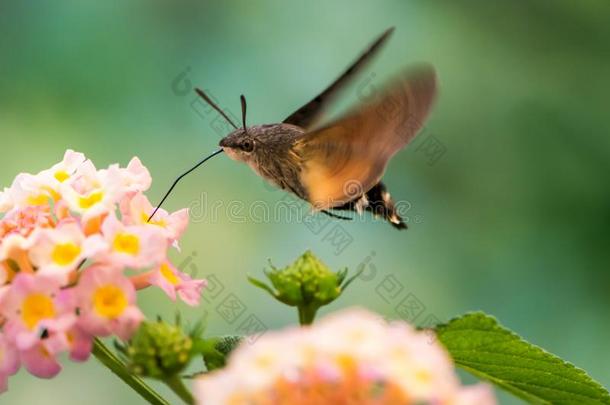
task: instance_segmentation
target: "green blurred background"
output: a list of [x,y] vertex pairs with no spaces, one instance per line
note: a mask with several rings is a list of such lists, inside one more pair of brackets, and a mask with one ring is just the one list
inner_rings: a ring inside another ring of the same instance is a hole
[[[295,221],[263,223],[246,218],[243,222],[232,220],[226,208],[232,200],[250,207],[256,200],[274,204],[286,196],[266,185],[247,168],[222,156],[183,181],[166,206],[172,209],[189,206],[198,214],[182,240],[182,253],[174,256],[177,263],[189,259],[188,270],[215,277],[225,288],[198,309],[172,303],[158,290],[145,291],[139,298],[148,316],[171,315],[177,308],[193,321],[207,311],[210,333],[233,333],[250,314],[272,329],[296,322],[295,310],[278,306],[244,280],[247,272],[259,276],[268,258],[284,266],[308,247],[333,268],[367,266],[367,274],[327,311],[359,304],[398,319],[402,301],[418,303],[420,309],[406,315],[417,324],[447,319],[469,310],[485,310],[528,339],[582,367],[606,386],[610,386],[609,264],[610,190],[609,186],[610,3],[606,1],[380,1],[275,1],[257,2],[165,1],[99,2],[3,2],[0,9],[0,123],[2,166],[0,185],[7,186],[19,171],[38,171],[58,161],[67,147],[82,151],[100,167],[139,156],[151,171],[155,182],[148,195],[156,201],[178,173],[214,149],[220,136],[214,114],[206,114],[188,89],[195,84],[207,89],[221,105],[239,117],[239,93],[248,96],[250,124],[278,122],[322,89],[377,35],[390,26],[397,26],[393,38],[369,70],[344,95],[343,107],[358,100],[358,91],[368,77],[378,83],[408,63],[425,60],[436,65],[441,83],[441,96],[424,133],[390,163],[385,180],[395,197],[410,202],[411,229],[401,233],[378,221],[330,222],[318,233]],[[52,381],[37,380],[23,372],[10,380],[10,392],[0,398],[6,404],[141,404],[140,399],[93,360],[83,365],[66,362],[65,371]],[[226,321],[217,309],[228,296],[237,297],[245,309],[237,320]],[[435,163],[417,146],[433,138],[444,152]],[[339,244],[330,234],[340,224],[351,244]],[[201,209],[217,202],[223,203],[216,220]],[[520,403],[502,394],[502,403]]]

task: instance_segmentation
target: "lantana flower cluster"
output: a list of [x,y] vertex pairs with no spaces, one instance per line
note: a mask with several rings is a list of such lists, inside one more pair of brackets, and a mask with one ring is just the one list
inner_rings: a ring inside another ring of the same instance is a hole
[[361,309],[349,309],[331,315],[309,327],[293,328],[278,332],[267,333],[258,339],[255,344],[242,343],[230,356],[227,367],[200,377],[196,382],[195,393],[199,404],[265,405],[346,404],[380,405],[385,404],[492,405],[496,403],[491,387],[485,384],[462,386],[455,373],[451,359],[441,345],[431,338],[429,333],[416,330],[404,322],[386,323],[381,317]]
[[138,158],[134,157],[125,168],[115,164],[100,170],[81,153],[68,150],[61,162],[37,174],[20,173],[0,195],[0,392],[6,390],[7,378],[23,366],[33,375],[45,378],[53,377],[62,369],[57,355],[66,352],[73,361],[85,361],[90,355],[94,338],[114,335],[124,340],[130,338],[144,317],[136,302],[136,290],[151,285],[159,287],[174,301],[177,295],[188,304],[197,305],[205,281],[192,279],[170,263],[167,256],[170,248],[178,248],[178,240],[188,224],[188,212],[185,208],[171,214],[160,209],[149,222],[153,207],[143,192],[151,186],[151,175]]

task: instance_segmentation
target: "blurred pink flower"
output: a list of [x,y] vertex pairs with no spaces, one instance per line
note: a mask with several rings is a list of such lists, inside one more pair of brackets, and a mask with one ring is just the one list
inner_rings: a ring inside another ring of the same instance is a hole
[[487,384],[480,383],[475,385],[467,386],[463,387],[458,393],[455,401],[455,405],[482,405],[492,403],[489,399],[494,398],[494,394],[493,389],[491,385]]
[[232,353],[225,368],[204,375],[197,380],[195,388],[197,403],[209,405],[231,404],[235,405],[258,404],[356,404],[368,405],[428,403],[442,405],[492,405],[496,403],[493,393],[487,386],[462,387],[455,373],[451,359],[440,344],[430,341],[427,333],[417,331],[405,322],[387,323],[380,317],[365,310],[351,309],[328,316],[310,327],[288,329],[284,331],[267,333],[258,339],[254,345],[243,343]]

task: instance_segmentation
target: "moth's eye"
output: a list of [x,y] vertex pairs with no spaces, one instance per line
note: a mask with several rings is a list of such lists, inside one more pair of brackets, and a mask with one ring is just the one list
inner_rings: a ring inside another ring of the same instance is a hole
[[254,148],[254,142],[248,138],[241,143],[241,149],[246,152],[251,152]]

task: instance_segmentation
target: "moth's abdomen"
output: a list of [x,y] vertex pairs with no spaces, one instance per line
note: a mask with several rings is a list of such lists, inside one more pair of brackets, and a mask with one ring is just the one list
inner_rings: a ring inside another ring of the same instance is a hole
[[358,212],[360,214],[365,211],[369,211],[375,216],[381,217],[388,221],[392,226],[398,229],[406,229],[407,226],[397,211],[396,206],[390,194],[385,186],[382,182],[379,182],[374,186],[370,190],[351,201],[338,207],[332,209],[345,210],[350,210]]

